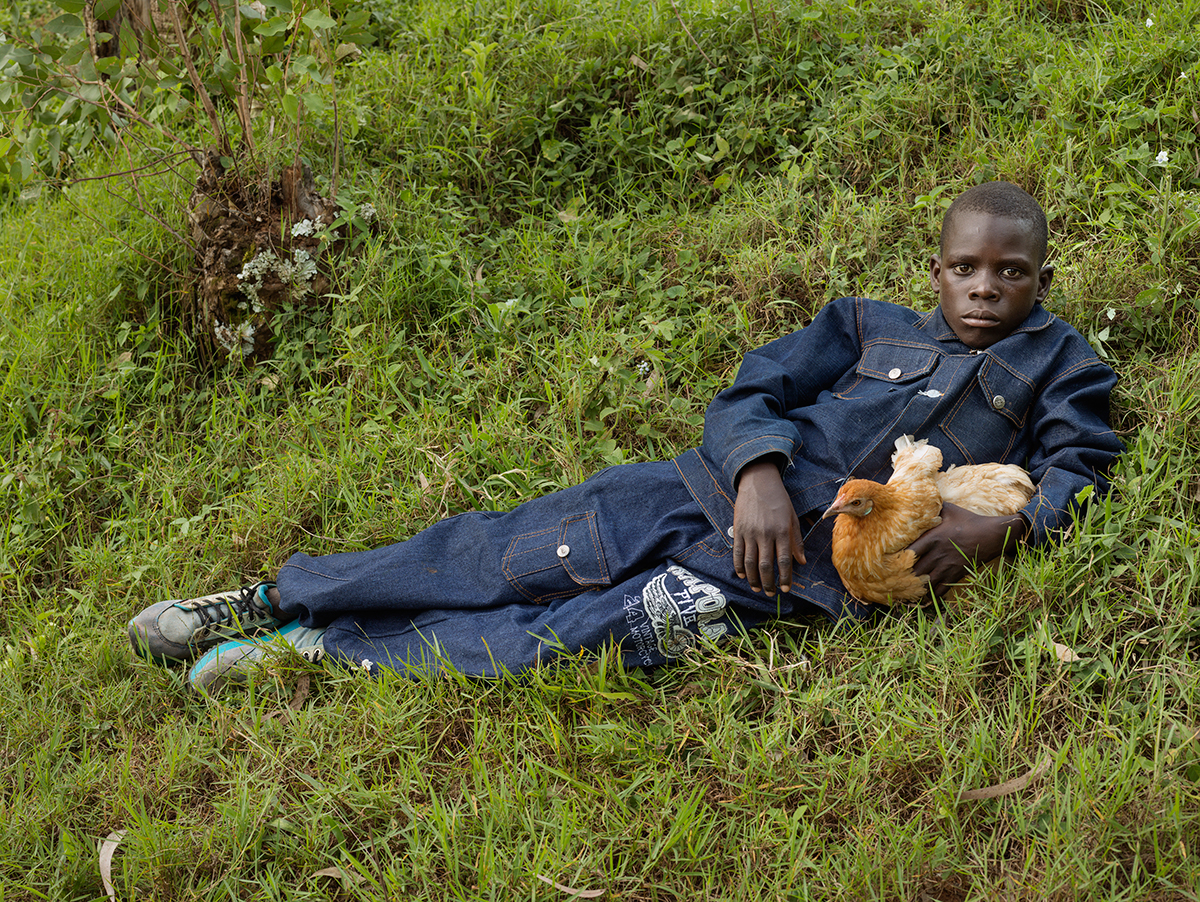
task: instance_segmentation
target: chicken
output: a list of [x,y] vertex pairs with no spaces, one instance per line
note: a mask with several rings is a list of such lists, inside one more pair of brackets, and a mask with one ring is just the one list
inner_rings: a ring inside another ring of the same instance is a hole
[[1035,491],[1027,473],[1020,466],[991,463],[950,468],[942,473],[942,452],[923,439],[918,441],[907,435],[897,439],[891,479],[885,484],[859,479],[846,481],[823,518],[835,517],[832,558],[846,588],[860,600],[882,603],[920,599],[926,595],[928,578],[912,572],[917,556],[907,547],[922,534],[940,523],[942,504],[948,502],[985,516],[1013,515],[1024,506]]

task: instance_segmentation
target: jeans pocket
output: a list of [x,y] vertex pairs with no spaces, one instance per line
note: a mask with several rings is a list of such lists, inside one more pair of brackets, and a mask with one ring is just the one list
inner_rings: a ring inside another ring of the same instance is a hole
[[557,525],[513,537],[506,550],[502,565],[505,576],[516,591],[533,602],[545,603],[558,598],[570,597],[586,589],[608,586],[611,580],[600,539],[595,510],[565,516]]

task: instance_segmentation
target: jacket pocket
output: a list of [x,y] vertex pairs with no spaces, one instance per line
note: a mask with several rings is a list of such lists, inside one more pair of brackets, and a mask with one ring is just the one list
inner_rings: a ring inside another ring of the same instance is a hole
[[882,341],[875,341],[865,347],[848,385],[835,387],[832,393],[845,400],[890,390],[889,386],[909,383],[925,376],[933,370],[937,363],[940,355],[937,350],[926,347]]
[[[995,456],[998,449],[1003,449],[1006,456],[1016,433],[1025,426],[1034,397],[1034,388],[1031,381],[990,357],[980,368],[977,378],[977,384],[980,394],[969,396],[966,403],[959,404],[943,421],[942,428],[963,451],[970,463],[1002,459]],[[977,449],[988,449],[981,458],[976,456]]]
[[586,589],[608,586],[611,580],[600,538],[595,510],[566,516],[555,526],[515,536],[507,547],[502,564],[505,575],[512,587],[523,596],[536,603],[544,603],[558,598],[569,597]]

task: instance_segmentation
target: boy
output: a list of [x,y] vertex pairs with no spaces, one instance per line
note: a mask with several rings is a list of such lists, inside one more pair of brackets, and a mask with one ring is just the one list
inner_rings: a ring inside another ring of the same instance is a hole
[[946,465],[998,461],[1026,465],[1038,489],[1030,503],[1013,517],[983,517],[946,504],[942,523],[912,545],[935,593],[964,576],[972,560],[989,560],[1022,544],[1040,544],[1069,524],[1075,497],[1088,484],[1106,489],[1104,474],[1122,447],[1107,422],[1109,397],[1116,378],[1075,330],[1043,309],[1054,271],[1045,263],[1048,223],[1037,201],[1015,185],[997,181],[966,191],[948,208],[929,274],[940,305],[929,315],[866,299],[844,298],[826,306],[809,326],[746,355],[735,382],[707,408],[702,446],[671,461],[610,467],[575,487],[527,502],[505,514],[471,512],[437,523],[405,542],[371,551],[312,557],[296,553],[284,564],[276,581],[199,599],[158,602],[130,621],[134,649],[153,660],[187,660],[207,648],[188,678],[202,691],[242,677],[263,656],[267,638],[287,642],[312,661],[325,653],[370,670],[384,665],[410,674],[434,673],[445,660],[468,674],[519,672],[547,659],[615,643],[629,665],[652,666],[669,661],[703,638],[714,639],[792,612],[866,619],[873,608],[847,595],[830,560],[831,521],[819,519],[843,480],[852,477],[887,480],[894,438],[908,433],[941,447]]

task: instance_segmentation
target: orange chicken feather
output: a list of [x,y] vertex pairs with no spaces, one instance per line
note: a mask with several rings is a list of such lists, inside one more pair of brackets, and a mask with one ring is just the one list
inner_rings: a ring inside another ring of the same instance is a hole
[[1011,515],[1023,508],[1035,491],[1028,474],[1018,466],[991,463],[950,468],[941,473],[942,453],[938,448],[906,435],[896,440],[892,477],[885,484],[859,479],[846,481],[823,518],[836,516],[833,533],[832,560],[847,589],[859,600],[881,603],[915,600],[926,596],[928,578],[912,572],[917,556],[907,548],[922,534],[940,523],[942,504],[948,502],[985,516]]

